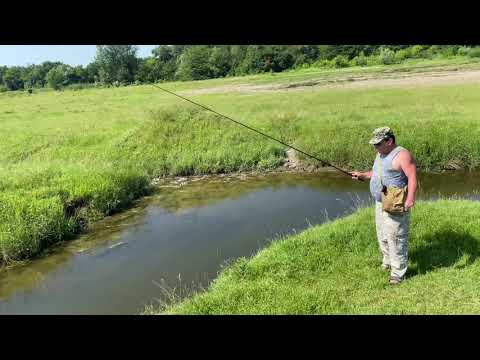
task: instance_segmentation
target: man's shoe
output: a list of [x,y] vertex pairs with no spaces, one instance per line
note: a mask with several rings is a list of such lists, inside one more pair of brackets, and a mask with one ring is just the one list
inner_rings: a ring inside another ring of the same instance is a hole
[[389,284],[392,285],[396,285],[401,283],[404,279],[404,277],[401,277],[391,276],[389,280]]

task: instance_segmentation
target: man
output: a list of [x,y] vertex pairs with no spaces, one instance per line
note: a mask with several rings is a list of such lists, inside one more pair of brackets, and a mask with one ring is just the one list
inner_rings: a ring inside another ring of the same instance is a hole
[[[376,202],[375,216],[376,224],[376,229],[379,246],[383,256],[382,268],[390,272],[389,284],[398,284],[404,280],[407,268],[408,258],[408,239],[410,216],[410,209],[414,206],[417,183],[416,164],[410,153],[401,146],[397,146],[393,132],[389,127],[382,127],[374,130],[372,139],[368,142],[375,147],[377,154],[372,170],[365,172],[352,172],[352,179],[370,179],[370,191]],[[400,188],[407,186],[407,195],[404,207],[406,212],[400,213],[389,213],[383,210],[381,199],[382,184],[388,187],[393,186]]]

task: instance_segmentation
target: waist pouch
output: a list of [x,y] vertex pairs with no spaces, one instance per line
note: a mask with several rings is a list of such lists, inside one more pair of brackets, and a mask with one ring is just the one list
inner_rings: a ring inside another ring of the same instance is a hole
[[383,210],[387,212],[395,214],[402,213],[406,212],[405,205],[407,194],[407,185],[403,188],[393,187],[388,187],[383,184],[381,194],[382,206]]

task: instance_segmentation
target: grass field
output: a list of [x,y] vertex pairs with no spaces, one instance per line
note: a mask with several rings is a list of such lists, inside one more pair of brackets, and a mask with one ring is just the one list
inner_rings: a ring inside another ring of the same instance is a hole
[[[3,136],[0,145],[0,238],[1,262],[6,263],[35,256],[52,243],[67,239],[86,227],[89,222],[129,206],[133,200],[149,192],[151,178],[167,175],[184,175],[274,168],[282,163],[286,149],[279,145],[184,102],[151,86],[144,86],[57,92],[44,91],[30,95],[22,92],[0,94],[0,122]],[[374,154],[366,142],[373,128],[387,124],[394,129],[399,143],[412,151],[420,167],[427,170],[445,167],[479,168],[480,160],[480,129],[477,124],[480,113],[480,85],[476,83],[442,86],[400,87],[357,89],[312,87],[303,91],[245,92],[225,92],[190,96],[195,100],[338,165],[351,169],[366,169],[371,165]],[[371,76],[444,69],[478,67],[478,62],[461,60],[437,60],[390,66],[339,70],[307,69],[272,75],[264,75],[196,82],[163,84],[169,89],[185,91],[238,83],[276,83],[325,78],[331,79],[368,72]]]
[[374,211],[372,207],[361,209],[351,216],[311,228],[297,235],[284,239],[279,239],[250,259],[241,258],[222,272],[209,289],[166,308],[161,309],[149,307],[144,314],[381,314],[480,314],[480,289],[477,284],[480,273],[480,221],[478,217],[480,206],[478,202],[459,200],[442,200],[437,202],[419,202],[412,212],[409,248],[409,268],[406,281],[397,286],[388,285],[388,274],[380,269],[381,259],[374,231]]

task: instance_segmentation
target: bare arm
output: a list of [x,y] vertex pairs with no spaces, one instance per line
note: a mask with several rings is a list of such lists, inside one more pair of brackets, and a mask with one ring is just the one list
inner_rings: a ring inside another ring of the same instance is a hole
[[416,162],[408,151],[403,151],[399,156],[401,155],[400,159],[400,166],[402,170],[408,178],[408,191],[407,198],[405,204],[406,210],[414,206],[417,187],[417,171]]
[[373,176],[373,172],[371,169],[370,171],[364,172],[357,172],[355,171],[351,173],[352,175],[352,179],[358,180],[359,179],[366,180],[364,179],[369,179]]

